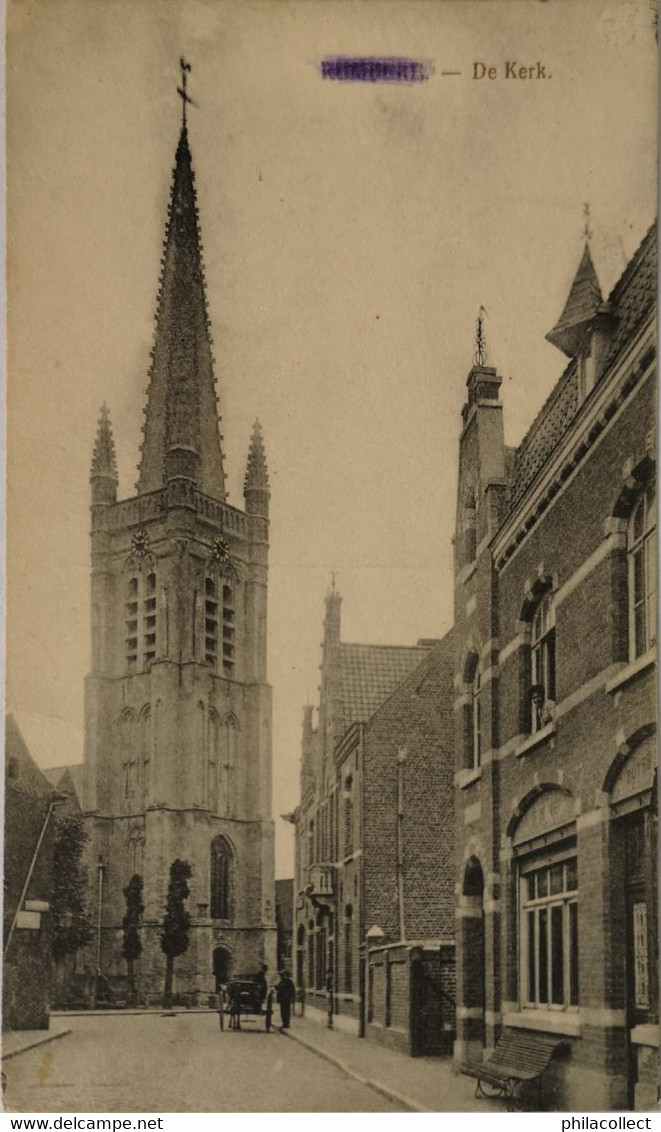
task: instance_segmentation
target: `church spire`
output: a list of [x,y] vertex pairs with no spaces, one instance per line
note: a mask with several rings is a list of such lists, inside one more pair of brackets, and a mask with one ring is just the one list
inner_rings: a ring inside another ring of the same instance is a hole
[[260,423],[257,419],[253,425],[244,480],[244,496],[246,507],[246,511],[264,515],[268,514],[269,486],[269,480],[264,446]]
[[115,448],[108,407],[104,402],[101,408],[94,447],[90,478],[92,488],[93,502],[115,502],[117,495],[118,480]]
[[570,357],[576,357],[581,352],[588,328],[603,303],[603,299],[598,279],[591,256],[589,240],[589,229],[586,229],[584,251],[567,299],[561,315],[553,329],[546,335],[548,341]]
[[157,490],[173,479],[184,479],[194,482],[205,493],[221,500],[225,499],[225,479],[220,441],[210,327],[206,304],[205,285],[194,176],[185,117],[177,148],[172,183],[157,309],[155,339],[152,355],[138,488],[140,494]]

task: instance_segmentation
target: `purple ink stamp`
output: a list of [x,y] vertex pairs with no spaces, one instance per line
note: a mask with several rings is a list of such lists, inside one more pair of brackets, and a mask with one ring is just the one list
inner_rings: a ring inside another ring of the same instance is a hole
[[419,60],[403,57],[368,57],[330,56],[321,60],[320,69],[323,78],[343,82],[380,82],[409,84],[427,81],[433,73],[433,66],[429,60]]

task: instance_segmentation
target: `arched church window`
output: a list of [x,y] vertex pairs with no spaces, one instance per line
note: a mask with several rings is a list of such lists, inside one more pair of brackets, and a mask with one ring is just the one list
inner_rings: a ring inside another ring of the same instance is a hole
[[231,920],[233,852],[229,843],[223,836],[218,836],[211,842],[210,879],[210,914],[212,919]]
[[238,721],[234,715],[230,714],[225,717],[224,724],[225,733],[222,778],[223,812],[230,816],[234,816],[236,801],[236,751],[238,739]]
[[205,583],[205,659],[207,664],[215,668],[217,664],[218,650],[218,606],[216,582],[213,578],[207,577]]
[[235,655],[235,604],[233,591],[230,585],[224,583],[223,588],[222,629],[222,646],[223,668],[224,674],[231,677],[234,673]]

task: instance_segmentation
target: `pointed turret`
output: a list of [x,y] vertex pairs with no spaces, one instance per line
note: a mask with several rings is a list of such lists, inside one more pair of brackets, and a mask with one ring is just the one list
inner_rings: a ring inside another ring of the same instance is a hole
[[546,336],[549,341],[569,357],[576,357],[584,351],[590,324],[603,304],[603,299],[598,279],[591,256],[589,244],[586,240],[582,257],[562,313],[556,324]]
[[204,276],[194,176],[186,126],[184,121],[177,148],[168,215],[148,393],[138,488],[140,494],[160,489],[168,480],[183,479],[194,482],[205,493],[223,501],[227,497],[220,440],[210,328],[206,304]]
[[246,471],[244,482],[244,496],[246,509],[248,513],[267,515],[270,495],[269,488],[269,480],[264,446],[260,423],[257,419],[253,426],[248,455]]
[[92,503],[115,503],[117,498],[118,478],[115,448],[108,407],[105,403],[101,407],[94,448],[91,468],[90,481],[92,488]]

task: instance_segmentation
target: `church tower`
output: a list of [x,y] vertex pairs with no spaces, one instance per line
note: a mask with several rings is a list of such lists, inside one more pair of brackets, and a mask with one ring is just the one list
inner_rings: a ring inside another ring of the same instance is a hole
[[108,409],[101,410],[91,469],[92,615],[92,666],[86,685],[85,809],[89,828],[90,895],[101,922],[98,969],[111,979],[127,971],[121,955],[124,889],[135,872],[143,876],[145,913],[139,974],[140,992],[162,993],[165,963],[159,940],[171,863],[179,857],[192,867],[188,905],[192,920],[188,951],[175,961],[175,992],[209,991],[231,974],[257,970],[261,961],[275,967],[273,824],[271,816],[271,691],[266,678],[266,645],[269,482],[260,422],[253,427],[244,482],[244,511],[227,503],[195,186],[186,121],[184,85],[184,117],[176,153],[165,239],[136,495],[118,502],[115,451]]

